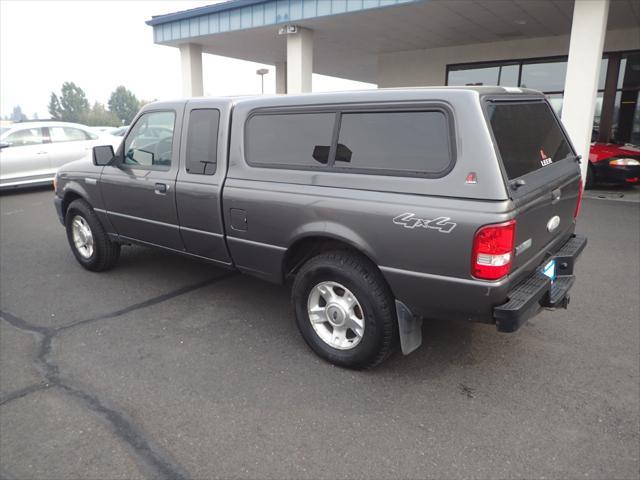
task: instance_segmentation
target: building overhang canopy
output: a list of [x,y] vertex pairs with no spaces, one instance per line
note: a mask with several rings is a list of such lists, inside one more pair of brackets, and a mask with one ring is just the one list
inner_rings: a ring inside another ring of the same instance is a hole
[[[313,30],[314,72],[327,75],[375,83],[379,54],[393,52],[541,37],[568,35],[571,29],[574,0],[519,0],[498,2],[486,0],[450,0],[445,2],[430,0],[235,0],[200,8],[154,17],[146,23],[153,27],[155,43],[173,46],[189,43],[201,44],[203,52],[267,64],[275,64],[286,60],[286,35],[278,35],[279,26],[291,24]],[[640,4],[629,0],[612,0],[609,14],[608,29],[636,28],[640,21]]]

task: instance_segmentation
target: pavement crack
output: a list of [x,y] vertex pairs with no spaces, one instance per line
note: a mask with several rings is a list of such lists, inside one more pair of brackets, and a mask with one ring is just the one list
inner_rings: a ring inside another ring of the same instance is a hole
[[236,272],[231,272],[213,278],[166,293],[112,312],[88,319],[79,320],[56,328],[56,331],[66,330],[81,325],[118,317],[139,309],[149,307],[176,297],[216,283],[236,275]]
[[174,464],[165,458],[165,456],[152,447],[149,441],[145,439],[144,435],[135,427],[133,422],[127,418],[125,414],[114,409],[107,407],[99,398],[84,391],[70,386],[61,381],[58,386],[71,396],[78,399],[84,403],[86,407],[100,415],[104,418],[111,424],[116,435],[133,449],[139,457],[147,464],[153,468],[156,474],[160,474],[162,478],[174,480],[186,480],[188,475],[182,468]]
[[52,384],[44,383],[40,383],[31,385],[21,389],[11,392],[8,394],[0,397],[0,407],[10,402],[26,396],[34,392],[50,388]]
[[167,455],[160,452],[160,448],[154,448],[151,441],[146,439],[144,435],[129,418],[126,414],[106,405],[104,401],[82,389],[71,385],[71,379],[61,379],[59,366],[51,359],[53,338],[59,333],[81,325],[122,316],[128,313],[158,304],[176,297],[213,284],[237,275],[234,271],[190,285],[175,290],[106,314],[56,327],[46,327],[35,325],[5,311],[0,311],[0,318],[19,330],[36,334],[38,340],[34,362],[44,378],[44,382],[29,386],[0,397],[0,406],[38,391],[54,387],[79,400],[89,409],[98,414],[111,425],[115,434],[133,450],[140,461],[155,471],[151,478],[164,478],[174,480],[182,480],[190,477],[183,468],[168,460]]
[[8,323],[18,329],[23,331],[34,332],[39,334],[44,335],[50,332],[51,328],[34,325],[28,322],[5,311],[0,311],[0,318],[4,319]]

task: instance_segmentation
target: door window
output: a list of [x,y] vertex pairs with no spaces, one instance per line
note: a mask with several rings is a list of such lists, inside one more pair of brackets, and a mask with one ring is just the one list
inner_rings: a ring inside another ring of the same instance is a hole
[[97,136],[93,136],[87,132],[83,130],[77,128],[69,127],[49,127],[51,141],[55,143],[62,142],[80,141],[84,141],[97,138]]
[[11,146],[23,146],[43,144],[44,140],[41,128],[30,128],[26,129],[19,130],[7,136],[4,142]]
[[135,124],[126,138],[124,152],[124,164],[144,168],[164,170],[168,170],[171,164],[175,116],[175,112],[153,112],[142,115]]

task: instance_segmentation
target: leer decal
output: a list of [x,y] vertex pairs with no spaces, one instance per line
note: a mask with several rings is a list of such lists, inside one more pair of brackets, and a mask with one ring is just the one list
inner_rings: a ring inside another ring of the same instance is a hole
[[421,228],[434,229],[439,231],[442,233],[450,233],[458,224],[449,221],[452,219],[448,217],[438,217],[432,220],[417,218],[414,213],[404,213],[397,216],[393,219],[393,223],[397,224],[409,229]]

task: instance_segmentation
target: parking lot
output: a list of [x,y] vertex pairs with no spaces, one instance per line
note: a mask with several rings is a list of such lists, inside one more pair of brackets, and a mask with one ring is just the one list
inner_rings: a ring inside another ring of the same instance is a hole
[[117,268],[102,274],[86,272],[74,260],[53,210],[51,190],[34,190],[0,195],[0,479],[233,478],[638,478],[640,443],[640,302],[639,297],[640,191],[590,191],[583,203],[578,229],[590,238],[579,264],[570,310],[541,314],[515,334],[498,334],[492,326],[432,320],[424,324],[422,348],[407,357],[397,354],[379,368],[363,372],[343,370],[322,362],[309,350],[295,328],[288,290],[182,257],[140,247],[125,248]]

